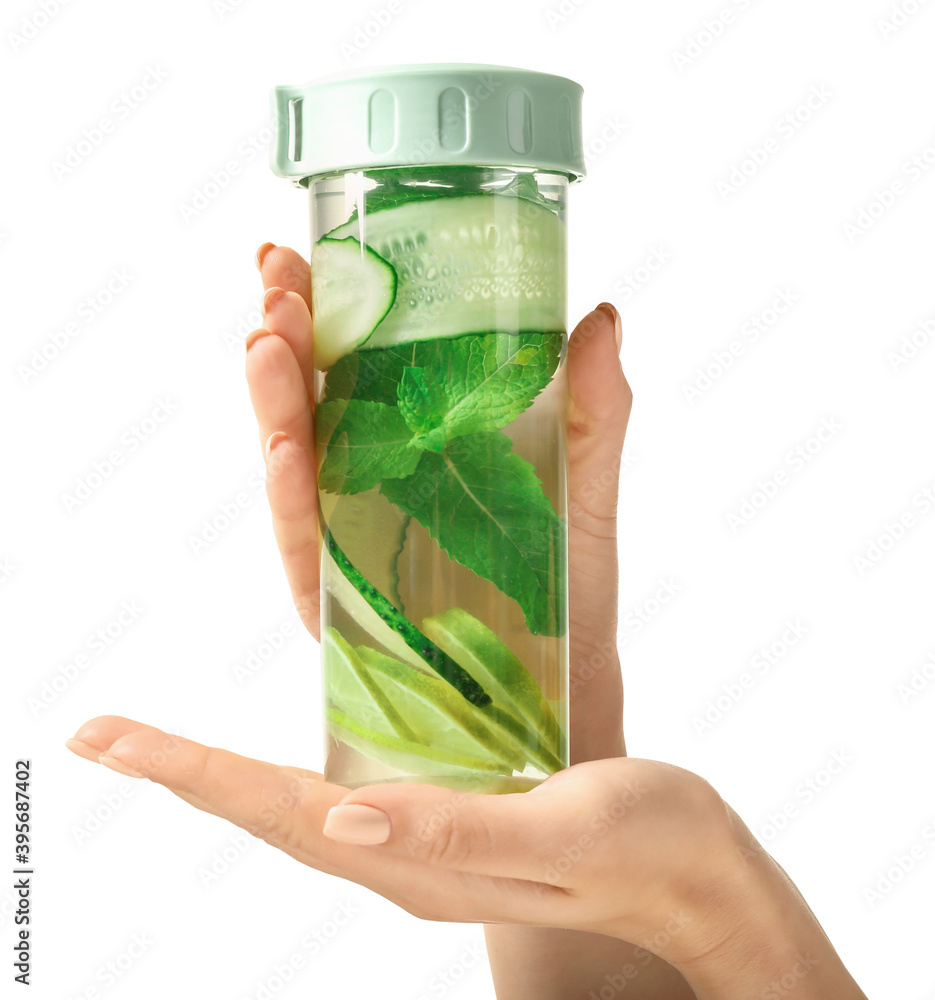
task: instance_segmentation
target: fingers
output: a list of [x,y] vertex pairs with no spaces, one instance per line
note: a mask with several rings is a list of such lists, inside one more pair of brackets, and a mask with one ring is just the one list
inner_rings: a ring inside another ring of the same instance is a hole
[[91,760],[97,751],[99,762],[124,775],[148,779],[164,786],[197,807],[226,819],[277,846],[296,847],[296,832],[293,821],[296,813],[319,801],[322,821],[329,805],[340,799],[344,789],[324,783],[320,774],[296,768],[281,767],[202,745],[120,716],[102,716],[85,723],[68,743],[70,749]]
[[568,350],[569,420],[569,523],[602,537],[615,535],[617,488],[620,461],[632,400],[632,394],[620,364],[618,335],[619,313],[608,303],[602,303],[582,320],[571,334]]
[[[266,289],[264,297],[264,324],[262,330],[283,337],[298,363],[310,404],[314,409],[315,391],[313,353],[312,321],[306,301],[298,292],[278,286],[272,286]],[[263,336],[262,331],[254,331],[247,340],[248,350],[256,338]]]
[[297,440],[310,444],[312,440],[312,405],[299,354],[304,351],[307,355],[306,362],[311,365],[311,319],[303,299],[296,293],[276,288],[268,291],[266,296],[264,326],[250,334],[247,340],[246,373],[252,401],[258,422],[262,446],[273,431],[284,431]]
[[346,843],[371,846],[380,845],[379,852],[412,859],[433,867],[544,884],[549,882],[549,843],[561,838],[567,826],[567,809],[556,809],[556,793],[550,795],[545,784],[534,792],[498,795],[470,794],[428,785],[391,783],[360,788],[347,795],[340,804],[330,810],[324,829],[325,836]]
[[267,463],[267,489],[274,531],[296,608],[309,631],[317,640],[320,630],[318,515],[312,412],[309,385],[302,370],[302,358],[311,371],[311,321],[304,299],[295,292],[275,288],[267,293],[266,325],[248,338],[246,375]]
[[305,300],[310,316],[312,311],[311,295],[310,266],[300,254],[288,247],[278,247],[272,244],[265,244],[257,251],[257,262],[265,288],[276,286],[299,293]]
[[257,252],[257,262],[266,295],[264,307],[268,314],[272,297],[282,292],[289,299],[301,300],[305,307],[305,317],[303,323],[275,331],[286,338],[298,361],[306,383],[308,395],[314,406],[315,391],[313,367],[313,353],[311,315],[312,311],[310,266],[300,255],[290,248],[264,244]]
[[616,521],[620,462],[632,397],[619,360],[619,314],[609,303],[603,303],[578,323],[569,340],[567,371],[569,390],[568,486],[569,494],[569,566],[571,763],[625,754],[622,731],[623,693],[616,647],[617,613],[617,562]]
[[363,884],[420,917],[445,920],[528,919],[536,900],[515,888],[512,879],[501,884],[461,873],[434,871],[429,878],[417,857],[379,855],[325,836],[322,830],[329,810],[347,796],[347,789],[324,781],[320,773],[278,766],[205,746],[122,717],[104,716],[86,722],[67,743],[77,755],[99,761],[122,775],[146,778],[165,787],[195,807],[228,820],[308,866]]
[[320,640],[320,589],[317,490],[313,462],[308,450],[283,434],[274,434],[269,443],[266,486],[272,517],[273,530],[296,609],[305,627],[316,640]]

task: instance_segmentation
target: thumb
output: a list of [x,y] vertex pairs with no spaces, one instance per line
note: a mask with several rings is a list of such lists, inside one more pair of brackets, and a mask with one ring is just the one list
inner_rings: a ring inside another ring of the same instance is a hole
[[598,536],[615,535],[618,478],[621,465],[621,455],[632,403],[632,392],[623,372],[619,356],[622,332],[619,312],[609,303],[602,303],[581,320],[572,333],[568,345],[567,373],[569,397],[568,453],[569,461],[569,520],[572,526],[579,526]]
[[380,845],[380,850],[441,868],[541,882],[548,881],[555,849],[552,845],[571,832],[566,818],[570,810],[555,811],[548,782],[528,792],[512,794],[473,794],[427,785],[405,783],[373,785],[354,790],[329,812],[322,832],[332,840],[361,845]]

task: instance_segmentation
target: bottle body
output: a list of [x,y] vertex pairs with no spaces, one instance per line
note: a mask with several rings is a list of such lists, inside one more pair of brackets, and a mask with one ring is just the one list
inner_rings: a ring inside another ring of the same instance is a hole
[[323,696],[326,715],[326,779],[351,787],[376,781],[415,780],[486,792],[525,791],[568,763],[568,652],[566,492],[566,179],[562,174],[504,167],[409,167],[341,173],[309,179],[316,362],[316,445],[319,470]]

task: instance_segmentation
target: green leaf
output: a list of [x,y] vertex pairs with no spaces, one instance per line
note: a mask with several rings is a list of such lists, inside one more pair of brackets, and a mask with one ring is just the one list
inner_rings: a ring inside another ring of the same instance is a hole
[[527,408],[550,380],[558,365],[564,344],[563,333],[522,332],[517,334],[478,334],[402,344],[387,348],[354,352],[338,361],[327,374],[325,399],[364,399],[391,405],[396,402],[419,447],[439,451],[445,442],[457,436],[502,428]]
[[413,435],[396,407],[374,402],[358,400],[338,400],[319,404],[316,410],[316,430],[318,454],[321,463],[318,478],[320,488],[331,493],[355,493],[370,489],[385,479],[409,476],[418,465],[420,450],[411,445]]
[[424,451],[415,472],[408,478],[382,482],[381,493],[424,526],[451,558],[494,584],[521,606],[531,633],[559,636],[567,629],[563,572],[566,558],[565,525],[553,509],[531,465],[512,451],[510,439],[500,432],[467,435],[450,441],[442,452]]
[[446,385],[440,380],[427,378],[424,368],[408,367],[403,370],[403,375],[398,387],[399,409],[407,425],[415,436],[414,444],[422,449],[429,448],[440,450],[444,443],[444,434],[433,433],[438,423],[437,413],[444,413],[449,407],[449,398]]
[[460,436],[504,427],[525,410],[548,383],[558,364],[563,342],[562,334],[527,334],[518,336],[496,335],[459,339],[447,356],[427,358],[418,378],[419,391],[415,391],[413,369],[406,369],[399,388],[400,408],[409,426],[416,434],[414,443],[423,448],[440,451],[447,441]]
[[405,367],[422,367],[423,359],[438,351],[438,341],[421,341],[401,344],[390,347],[364,351],[355,351],[343,357],[327,371],[323,400],[330,401],[345,399],[365,400],[392,405],[397,404],[399,387]]

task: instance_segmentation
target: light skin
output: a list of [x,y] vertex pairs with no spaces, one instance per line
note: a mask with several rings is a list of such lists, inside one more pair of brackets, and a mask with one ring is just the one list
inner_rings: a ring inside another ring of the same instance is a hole
[[[791,995],[797,1000],[866,1000],[796,888],[711,785],[695,774],[668,764],[626,756],[623,728],[623,687],[615,648],[617,603],[616,477],[605,474],[619,466],[632,397],[619,360],[621,332],[617,311],[606,302],[587,315],[571,334],[567,362],[569,395],[569,536],[572,765],[525,794],[478,796],[420,784],[373,785],[350,791],[301,768],[274,765],[202,745],[119,716],[100,716],[82,725],[68,745],[75,753],[125,774],[161,784],[193,806],[233,822],[307,865],[368,887],[424,919],[483,923],[498,1000],[582,1000],[608,989],[637,1000],[729,1000]],[[247,377],[268,469],[267,486],[274,531],[297,609],[312,636],[319,638],[318,521],[313,427],[314,387],[308,263],[292,250],[265,244],[257,254],[266,293],[264,326],[247,337]]]

